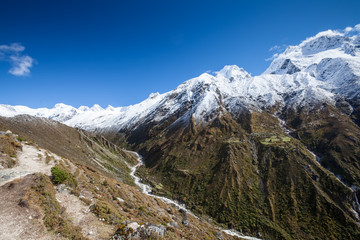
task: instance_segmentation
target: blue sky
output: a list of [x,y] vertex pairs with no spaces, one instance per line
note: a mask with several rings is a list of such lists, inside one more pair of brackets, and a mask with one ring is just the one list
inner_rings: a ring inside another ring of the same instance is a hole
[[32,107],[50,107],[60,102],[78,107],[82,105],[92,106],[96,103],[104,107],[108,105],[123,106],[137,103],[147,98],[151,92],[165,92],[171,90],[186,80],[207,71],[216,71],[229,64],[236,64],[254,75],[262,73],[270,63],[264,60],[274,53],[268,50],[275,45],[295,45],[306,38],[326,29],[343,29],[360,23],[360,1],[275,1],[210,1],[189,1],[109,0],[105,1],[81,0],[54,0],[48,1],[2,0],[0,10],[0,104],[25,105]]

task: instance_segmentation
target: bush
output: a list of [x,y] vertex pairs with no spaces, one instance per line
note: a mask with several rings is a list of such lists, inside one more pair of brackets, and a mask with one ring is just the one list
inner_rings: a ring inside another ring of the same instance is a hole
[[56,184],[60,184],[64,183],[70,186],[71,187],[77,187],[77,183],[72,174],[65,170],[57,166],[51,168],[52,178],[53,183]]
[[109,205],[108,203],[103,201],[99,201],[90,207],[91,212],[101,219],[104,219],[105,223],[106,223],[114,225],[119,223],[123,221],[124,219],[113,206]]

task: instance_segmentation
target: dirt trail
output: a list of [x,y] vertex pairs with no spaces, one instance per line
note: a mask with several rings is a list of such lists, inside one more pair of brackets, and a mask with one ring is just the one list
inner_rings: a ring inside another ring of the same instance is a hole
[[[50,164],[45,163],[45,150],[41,150],[30,145],[23,144],[23,150],[18,152],[17,157],[18,162],[16,166],[12,168],[6,169],[0,169],[0,186],[19,178],[23,177],[29,174],[37,173],[37,172],[45,174],[50,176],[50,170],[54,165],[53,161],[49,163]],[[54,157],[57,158],[59,157]]]
[[36,209],[31,208],[25,205],[21,206],[19,205],[19,201],[24,195],[34,182],[35,176],[33,175],[27,175],[22,179],[18,179],[10,183],[8,183],[0,187],[0,237],[1,240],[27,239],[28,240],[63,240],[63,238],[48,232],[46,228],[42,225],[41,220],[42,216],[40,212]]
[[45,154],[46,151],[27,144],[23,144],[23,150],[17,152],[17,162],[16,167],[0,170],[0,220],[0,239],[8,240],[13,239],[37,239],[41,240],[56,239],[62,239],[61,237],[48,233],[44,226],[40,223],[41,216],[40,212],[27,206],[23,207],[19,206],[19,201],[26,192],[28,188],[30,188],[34,181],[34,177],[33,173],[42,173],[48,175],[51,173],[50,169],[56,163],[53,161],[60,158],[56,155],[52,155],[54,159],[47,164]]
[[91,240],[108,239],[113,234],[115,230],[113,226],[104,224],[103,222],[99,221],[97,217],[89,211],[89,207],[84,205],[84,203],[75,196],[69,193],[63,192],[56,192],[56,197],[62,207],[66,208],[66,212],[75,226],[81,227],[83,236],[84,236]]

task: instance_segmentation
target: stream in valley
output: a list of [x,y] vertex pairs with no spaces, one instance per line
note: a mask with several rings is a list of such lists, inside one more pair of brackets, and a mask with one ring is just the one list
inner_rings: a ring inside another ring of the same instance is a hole
[[[152,188],[148,185],[144,184],[141,179],[137,176],[135,174],[138,168],[142,166],[143,164],[142,158],[138,153],[134,152],[131,152],[137,156],[137,160],[138,162],[135,166],[131,167],[131,174],[130,172],[131,177],[133,177],[135,184],[141,189],[142,193],[143,193],[149,196],[159,199],[168,204],[173,205],[180,209],[184,211],[188,214],[198,219],[200,219],[188,209],[187,209],[185,205],[178,202],[165,197],[152,194]],[[241,238],[241,239],[252,240],[261,240],[261,239],[244,235],[237,231],[232,229],[222,229],[218,229],[229,235]]]

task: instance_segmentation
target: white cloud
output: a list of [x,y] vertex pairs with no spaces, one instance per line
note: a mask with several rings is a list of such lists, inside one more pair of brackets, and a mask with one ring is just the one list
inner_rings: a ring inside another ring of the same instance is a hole
[[25,76],[29,74],[30,73],[30,69],[33,65],[34,60],[29,56],[11,56],[10,58],[12,62],[12,68],[8,72],[16,76]]
[[25,50],[25,47],[18,43],[13,43],[10,45],[0,45],[0,51],[9,52],[21,52]]
[[271,61],[278,57],[279,55],[280,54],[276,53],[274,54],[270,57],[265,59],[265,61]]
[[357,31],[359,31],[360,33],[360,24],[358,24],[354,26],[354,30]]
[[25,49],[25,47],[18,43],[13,43],[9,45],[0,45],[0,61],[4,61],[9,62],[12,66],[9,70],[8,72],[13,75],[18,76],[26,76],[30,73],[30,69],[33,65],[34,63],[34,59],[27,55],[24,55],[23,52]]
[[358,24],[353,27],[349,27],[351,26],[346,27],[343,31],[346,35],[347,34],[351,32],[353,33],[356,32],[360,32],[360,24]]
[[283,45],[276,45],[272,46],[269,50],[271,52],[279,52],[277,53],[282,52],[289,46],[285,44],[281,44]]
[[269,50],[269,51],[274,53],[273,54],[271,57],[265,59],[265,61],[271,61],[278,57],[280,53],[284,52],[285,50],[288,46],[289,45],[283,44],[281,45],[276,45],[272,46]]
[[351,27],[347,27],[343,30],[347,33],[353,31],[353,28]]
[[277,45],[272,46],[269,50],[270,51],[278,51],[281,47]]

